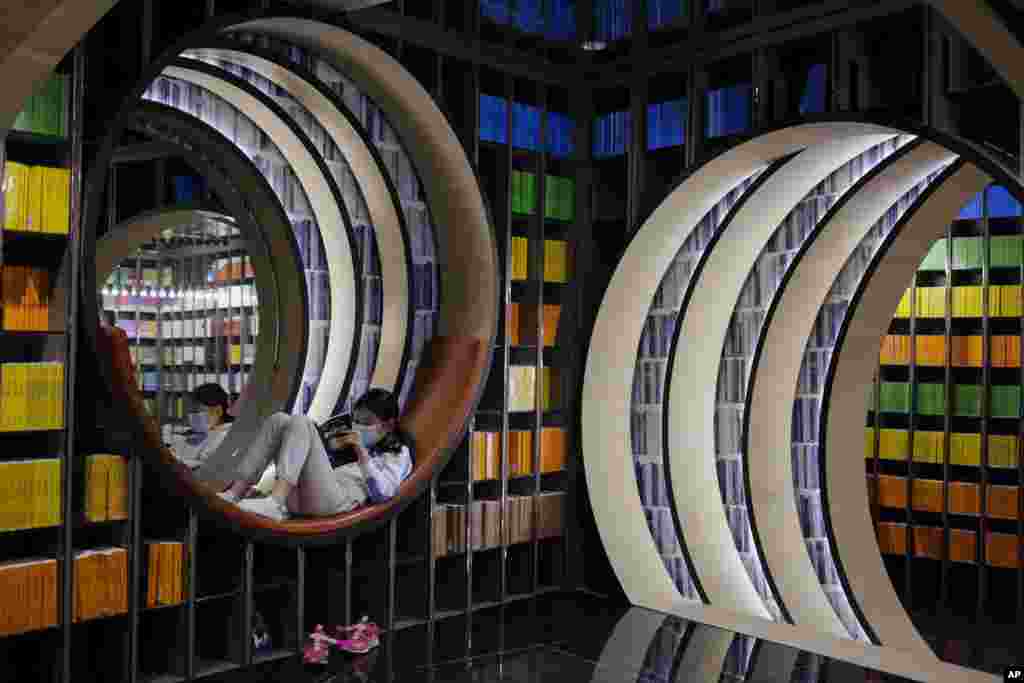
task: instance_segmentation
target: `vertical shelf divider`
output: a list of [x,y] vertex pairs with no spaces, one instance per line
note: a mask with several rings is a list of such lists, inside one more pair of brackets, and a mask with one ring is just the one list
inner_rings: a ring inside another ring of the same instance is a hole
[[[907,475],[906,482],[907,492],[905,508],[906,520],[906,538],[904,580],[904,603],[909,610],[913,603],[913,590],[912,573],[914,553],[914,532],[913,493],[915,474],[915,435],[916,431],[913,416],[909,416],[908,425],[908,434]],[[910,350],[910,363],[908,369],[908,382],[912,388],[916,384],[917,350],[917,283],[918,277],[915,271],[910,288],[910,319],[909,324]]]
[[[538,527],[541,484],[540,470],[544,412],[551,406],[544,406],[544,374],[546,367],[544,356],[544,310],[545,298],[547,235],[545,220],[546,216],[547,160],[545,150],[547,118],[547,87],[543,84],[537,84],[539,95],[537,106],[540,110],[539,150],[534,157],[533,166],[537,183],[536,203],[533,223],[537,240],[534,264],[539,277],[535,304],[536,310],[536,328],[532,332],[536,341],[535,358],[535,394],[531,460],[533,485],[530,503],[530,538],[531,594],[539,590],[539,556],[540,552]],[[549,392],[554,381],[548,381]]]
[[980,451],[980,460],[979,511],[976,542],[976,560],[978,568],[978,582],[977,611],[979,619],[984,615],[985,598],[987,590],[988,570],[986,563],[986,553],[988,527],[987,520],[988,473],[989,461],[988,437],[990,429],[991,412],[990,395],[992,356],[990,352],[992,334],[990,303],[992,299],[990,289],[990,227],[988,197],[987,190],[983,195],[982,204],[982,278],[983,284],[982,319],[983,329],[981,406],[982,428]]
[[946,608],[949,591],[950,551],[951,537],[949,523],[949,504],[951,439],[952,419],[954,405],[952,395],[953,388],[952,373],[953,362],[952,351],[952,339],[953,319],[952,315],[953,285],[953,239],[952,222],[946,227],[945,292],[946,307],[944,341],[944,393],[945,407],[943,417],[943,485],[942,514],[943,526],[942,565],[940,571],[940,591],[939,600],[940,608]]

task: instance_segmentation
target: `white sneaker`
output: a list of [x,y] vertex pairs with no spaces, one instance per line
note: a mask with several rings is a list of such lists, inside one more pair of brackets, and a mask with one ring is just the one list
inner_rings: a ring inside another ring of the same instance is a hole
[[252,498],[239,501],[236,503],[241,509],[274,519],[278,521],[283,521],[289,518],[289,514],[286,508],[278,503],[272,496],[265,498]]

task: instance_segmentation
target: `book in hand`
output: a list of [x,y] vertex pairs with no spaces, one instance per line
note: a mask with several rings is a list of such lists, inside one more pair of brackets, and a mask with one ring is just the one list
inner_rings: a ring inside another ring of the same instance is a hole
[[358,456],[354,448],[348,447],[337,449],[332,448],[331,444],[332,440],[345,434],[353,432],[353,424],[351,414],[337,414],[331,417],[318,427],[324,447],[333,468],[337,468],[341,466],[358,462]]

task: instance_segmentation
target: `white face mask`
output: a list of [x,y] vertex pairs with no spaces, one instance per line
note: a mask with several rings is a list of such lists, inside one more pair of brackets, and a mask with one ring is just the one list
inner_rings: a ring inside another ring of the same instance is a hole
[[378,443],[383,438],[384,432],[378,428],[358,424],[353,426],[354,431],[359,435],[364,448],[369,449]]

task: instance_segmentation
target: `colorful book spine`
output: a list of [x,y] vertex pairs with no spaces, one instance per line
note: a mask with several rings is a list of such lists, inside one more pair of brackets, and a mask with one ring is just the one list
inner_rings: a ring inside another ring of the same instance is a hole
[[85,476],[85,516],[88,521],[93,522],[124,520],[128,519],[128,483],[127,460],[121,456],[112,454],[93,454],[86,457]]
[[55,362],[37,363],[7,363],[0,366],[0,389],[3,401],[0,407],[0,431],[54,430],[63,428],[63,364]]
[[544,245],[544,281],[562,283],[568,282],[568,257],[567,242],[560,240],[545,240]]
[[184,544],[176,541],[153,541],[147,543],[147,607],[178,604],[184,601],[185,587],[184,575],[185,571]]
[[61,464],[59,459],[37,459],[29,460],[0,462],[0,527],[0,531],[57,526],[62,522],[62,491]]
[[529,276],[529,240],[524,237],[514,236],[511,238],[512,256],[511,280],[527,280]]
[[3,329],[13,331],[49,331],[49,309],[51,296],[50,277],[46,270],[16,265],[4,265],[2,269],[2,289]]
[[68,234],[70,222],[70,173],[69,169],[38,166],[29,166],[9,161],[5,164],[3,191],[5,213],[4,230],[60,234]]

